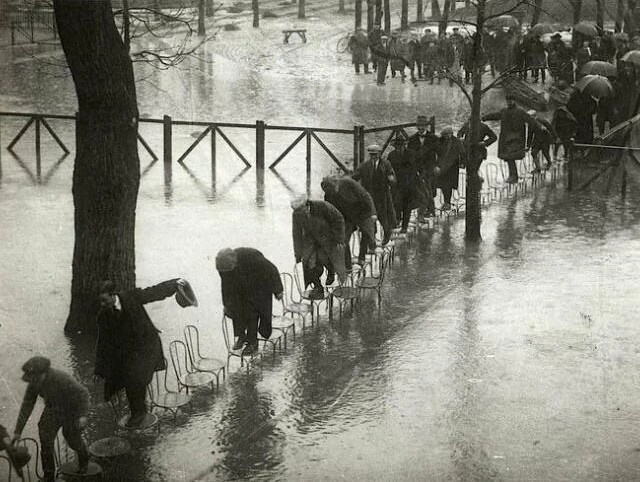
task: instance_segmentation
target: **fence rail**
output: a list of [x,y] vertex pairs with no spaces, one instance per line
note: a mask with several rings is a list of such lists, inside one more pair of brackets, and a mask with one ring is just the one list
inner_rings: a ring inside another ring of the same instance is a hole
[[[148,124],[162,125],[162,155],[158,154],[139,131],[137,135],[141,145],[154,161],[163,158],[165,187],[171,185],[174,160],[185,168],[185,163],[195,150],[205,139],[209,138],[211,171],[212,179],[216,177],[217,154],[219,141],[224,142],[246,168],[255,168],[258,194],[263,192],[266,161],[265,147],[268,132],[292,132],[298,134],[293,141],[284,143],[277,157],[269,163],[268,168],[274,170],[304,139],[307,183],[307,191],[309,191],[312,166],[312,153],[314,143],[341,171],[348,172],[347,163],[327,143],[325,136],[330,135],[342,136],[353,144],[353,169],[365,160],[366,135],[378,135],[388,133],[382,148],[384,153],[394,136],[408,137],[406,129],[415,126],[415,123],[408,123],[367,128],[361,125],[356,125],[351,129],[301,126],[270,125],[258,119],[254,124],[206,121],[178,120],[166,115],[161,118],[138,118],[139,125]],[[77,120],[75,115],[46,114],[18,112],[0,112],[0,124],[4,118],[19,118],[27,120],[7,146],[8,150],[15,154],[13,150],[30,128],[34,127],[35,133],[36,163],[40,172],[42,127],[67,155],[70,150],[47,120]],[[200,132],[193,134],[195,138],[178,157],[174,157],[174,127],[191,126],[205,128]],[[228,129],[242,129],[252,131],[255,138],[255,155],[243,151],[243,147],[232,139]],[[431,131],[435,131],[435,117],[431,117],[429,124]]]

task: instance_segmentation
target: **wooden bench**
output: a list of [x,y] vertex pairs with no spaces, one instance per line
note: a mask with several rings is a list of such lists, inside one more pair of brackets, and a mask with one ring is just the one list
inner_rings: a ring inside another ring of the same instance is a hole
[[289,43],[289,39],[292,34],[297,34],[301,38],[303,43],[307,43],[306,34],[306,29],[290,29],[288,30],[284,30],[282,31],[284,35],[284,44],[288,44]]

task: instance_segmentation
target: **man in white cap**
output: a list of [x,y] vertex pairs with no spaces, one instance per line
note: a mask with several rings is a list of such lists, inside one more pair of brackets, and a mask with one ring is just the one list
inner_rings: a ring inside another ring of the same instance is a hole
[[381,159],[381,150],[380,146],[376,144],[371,144],[367,149],[370,157],[357,168],[352,175],[353,179],[359,181],[362,185],[370,194],[374,202],[379,222],[382,226],[383,230],[383,245],[387,244],[391,235],[391,231],[397,224],[392,191],[393,186],[398,182],[394,171],[389,162],[385,159]]
[[259,251],[253,248],[241,247],[235,249],[227,248],[220,250],[216,257],[216,268],[220,275],[223,306],[225,315],[232,318],[235,339],[234,350],[239,350],[246,344],[243,351],[243,355],[250,355],[258,351],[258,333],[267,340],[270,336],[272,329],[272,296],[281,301],[283,294],[283,288],[278,268],[272,263]]
[[341,279],[345,274],[344,242],[345,236],[345,225],[343,216],[337,208],[330,203],[322,200],[309,200],[306,195],[292,199],[291,206],[293,210],[292,217],[292,229],[295,259],[303,264],[305,287],[312,285],[314,295],[320,298],[324,297],[324,289],[320,279],[326,267],[327,271],[326,285],[334,283],[336,272]]

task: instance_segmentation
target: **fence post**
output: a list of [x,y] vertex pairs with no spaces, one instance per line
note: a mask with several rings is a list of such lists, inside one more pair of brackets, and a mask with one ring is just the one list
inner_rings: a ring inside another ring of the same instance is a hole
[[359,126],[359,159],[360,162],[364,162],[366,160],[365,155],[365,127],[361,125],[362,126]]
[[257,120],[256,123],[256,180],[258,189],[264,188],[265,164],[265,122],[261,120]]
[[35,118],[35,134],[36,156],[36,172],[38,180],[40,180],[41,174],[41,119],[38,115]]
[[430,121],[431,127],[431,131],[434,135],[436,131],[436,120],[435,116],[431,116]]
[[310,195],[311,185],[311,158],[312,140],[311,131],[307,129],[306,134],[306,185],[307,195]]
[[216,175],[217,177],[216,168],[216,135],[217,127],[214,125],[210,126],[210,130],[211,138],[210,136],[211,158],[211,176],[212,192],[216,193],[215,192],[216,186]]
[[627,184],[627,173],[626,168],[625,170],[623,166],[622,178],[621,189],[621,199],[624,201],[626,198]]
[[354,126],[353,139],[353,146],[354,150],[353,155],[353,166],[354,170],[358,167],[360,162],[359,159],[359,130],[358,126]]
[[570,191],[573,189],[573,168],[574,142],[572,138],[569,143],[569,150],[565,155],[567,158],[567,190]]
[[164,176],[165,188],[170,188],[172,181],[172,118],[167,115],[163,115],[163,150],[164,172]]

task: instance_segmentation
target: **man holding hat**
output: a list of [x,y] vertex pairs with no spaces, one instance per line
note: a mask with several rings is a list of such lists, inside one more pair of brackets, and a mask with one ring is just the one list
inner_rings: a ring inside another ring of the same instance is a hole
[[158,329],[154,325],[144,307],[145,304],[162,300],[175,294],[178,302],[182,307],[190,305],[197,306],[197,301],[187,281],[182,279],[173,279],[145,289],[136,288],[129,290],[118,291],[112,281],[104,281],[98,298],[99,310],[97,318],[99,334],[96,349],[95,375],[104,378],[104,400],[108,401],[121,390],[125,390],[130,410],[130,416],[126,426],[133,428],[144,426],[147,410],[145,402],[147,385],[151,382],[154,372],[166,369],[165,361]]
[[387,244],[391,236],[391,231],[396,225],[396,215],[393,203],[392,190],[397,181],[395,173],[387,160],[380,158],[381,148],[377,144],[373,144],[367,147],[370,158],[358,166],[352,176],[354,180],[359,181],[371,196],[374,202],[378,219],[384,231],[382,245]]
[[516,105],[515,99],[512,95],[508,94],[506,98],[507,107],[499,111],[482,116],[482,121],[495,120],[500,120],[500,131],[498,143],[498,157],[508,164],[509,174],[506,183],[517,183],[519,178],[517,168],[516,161],[524,158],[526,151],[526,139],[527,125],[530,129],[541,130],[540,124],[525,111]]
[[345,226],[343,217],[339,210],[328,202],[320,200],[311,200],[302,195],[291,202],[292,212],[292,229],[295,259],[297,263],[301,261],[303,265],[305,286],[313,285],[313,293],[323,298],[324,290],[320,278],[325,268],[327,269],[327,286],[334,282],[336,272],[341,279],[345,274],[344,246]]
[[36,356],[29,359],[22,367],[23,373],[22,380],[28,383],[15,428],[13,440],[17,441],[21,436],[23,429],[33,410],[38,396],[43,398],[45,406],[38,424],[41,452],[41,459],[45,482],[55,482],[54,442],[60,427],[69,446],[78,453],[78,473],[86,473],[89,459],[87,448],[82,437],[82,429],[86,426],[89,401],[89,394],[87,389],[66,373],[52,368],[49,358]]
[[251,355],[258,350],[258,333],[266,339],[271,336],[272,328],[272,296],[281,301],[283,294],[283,288],[278,268],[272,263],[259,251],[253,248],[242,247],[234,249],[228,248],[220,250],[216,256],[216,268],[220,275],[223,306],[225,315],[232,318],[235,340],[233,350],[239,350],[246,344],[242,355]]
[[[439,171],[437,163],[437,153],[439,144],[437,136],[427,130],[428,123],[425,116],[419,115],[416,122],[417,133],[409,137],[407,145],[408,149],[414,152],[419,171],[425,181],[429,194],[426,209],[428,215],[435,216],[435,205],[433,199],[435,195],[435,179]],[[424,213],[419,214],[424,215]]]

